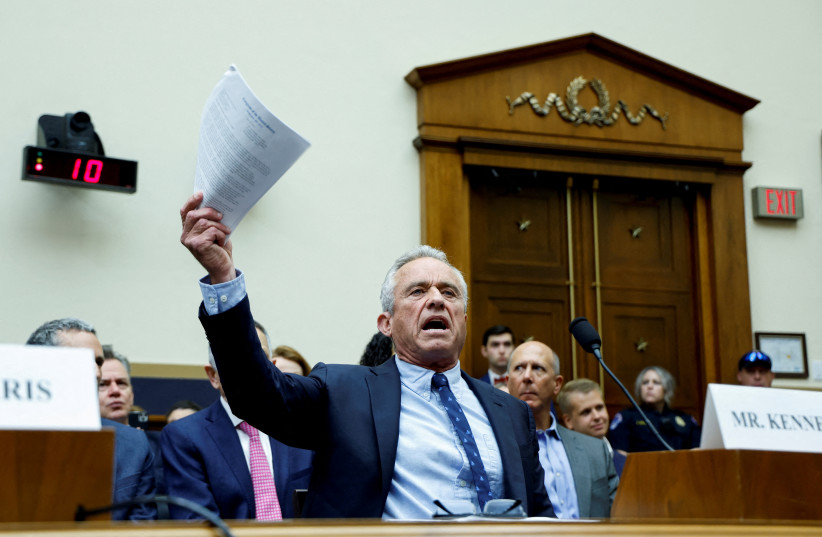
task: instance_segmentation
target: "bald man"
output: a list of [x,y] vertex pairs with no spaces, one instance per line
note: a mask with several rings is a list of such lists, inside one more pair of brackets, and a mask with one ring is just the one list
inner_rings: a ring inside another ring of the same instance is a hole
[[541,342],[531,341],[519,346],[512,352],[509,363],[508,392],[523,401],[530,407],[536,424],[540,460],[545,471],[545,487],[558,518],[572,519],[583,518],[606,518],[610,516],[610,512],[619,479],[611,456],[603,442],[593,437],[575,432],[559,425],[551,412],[551,401],[559,392],[563,383],[558,358],[551,348]]

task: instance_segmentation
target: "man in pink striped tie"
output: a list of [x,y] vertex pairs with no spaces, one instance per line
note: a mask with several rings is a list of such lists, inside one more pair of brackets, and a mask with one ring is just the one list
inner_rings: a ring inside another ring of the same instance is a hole
[[[294,517],[293,495],[295,490],[308,488],[313,455],[311,451],[289,447],[259,431],[234,415],[225,398],[218,372],[210,355],[210,364],[204,367],[212,385],[222,395],[214,404],[192,415],[173,422],[164,428],[161,439],[161,446],[168,494],[191,500],[217,513],[224,519],[276,520]],[[172,506],[170,510],[171,517],[177,519],[197,518],[196,514],[184,509]]]

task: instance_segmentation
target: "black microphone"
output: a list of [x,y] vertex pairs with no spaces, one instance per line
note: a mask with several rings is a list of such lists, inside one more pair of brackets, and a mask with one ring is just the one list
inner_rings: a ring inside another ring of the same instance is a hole
[[569,330],[573,336],[586,352],[598,355],[602,342],[600,336],[596,330],[585,317],[577,317],[570,323]]
[[675,451],[662,437],[656,428],[647,417],[640,407],[624,386],[607,366],[602,358],[600,350],[602,341],[598,332],[585,317],[577,317],[569,324],[569,330],[573,336],[585,351],[594,355],[603,368],[622,390],[628,398],[634,407],[640,414],[653,433],[666,449],[670,451]]

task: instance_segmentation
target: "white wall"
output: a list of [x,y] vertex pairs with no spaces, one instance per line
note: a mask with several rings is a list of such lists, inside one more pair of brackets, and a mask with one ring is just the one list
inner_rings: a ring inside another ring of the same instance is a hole
[[[475,0],[272,1],[223,2],[195,0],[125,2],[17,0],[0,3],[0,50],[2,85],[0,144],[0,227],[5,235],[0,254],[3,314],[0,342],[22,342],[44,320],[71,315],[93,321],[102,337],[136,362],[202,364],[205,341],[197,319],[199,266],[179,243],[179,208],[192,189],[199,119],[204,101],[228,64],[235,63],[260,98],[280,117],[312,142],[312,148],[245,219],[234,239],[236,264],[246,271],[254,313],[272,332],[273,342],[296,346],[310,361],[355,362],[376,327],[379,283],[393,258],[419,241],[419,163],[411,142],[416,135],[415,91],[402,79],[414,67],[592,32],[763,101],[745,116],[745,159],[755,164],[745,177],[746,190],[761,185],[802,187],[807,217],[787,227],[748,220],[748,246],[754,331],[806,332],[809,355],[822,361],[822,331],[816,311],[822,295],[819,279],[822,188],[820,73],[822,1],[804,0],[738,2],[734,0],[537,2],[523,4]],[[35,142],[38,116],[88,110],[110,156],[139,161],[138,193],[129,196],[20,181],[22,147]]]

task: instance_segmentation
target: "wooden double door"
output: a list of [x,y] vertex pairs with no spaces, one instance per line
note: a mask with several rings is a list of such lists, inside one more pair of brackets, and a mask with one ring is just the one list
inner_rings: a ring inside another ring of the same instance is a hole
[[[602,374],[597,362],[573,341],[567,327],[575,316],[586,316],[599,331],[603,340],[602,353],[607,364],[632,393],[636,376],[647,365],[660,365],[671,372],[678,384],[673,405],[701,419],[705,377],[701,370],[696,313],[694,214],[696,186],[682,183],[567,175],[519,169],[469,166],[464,169],[470,184],[471,280],[471,331],[477,339],[488,326],[505,323],[513,329],[518,343],[532,338],[547,343],[558,354],[565,381],[584,376],[602,383],[610,414],[629,404],[614,382]],[[482,360],[474,360],[475,374],[481,373]]]

